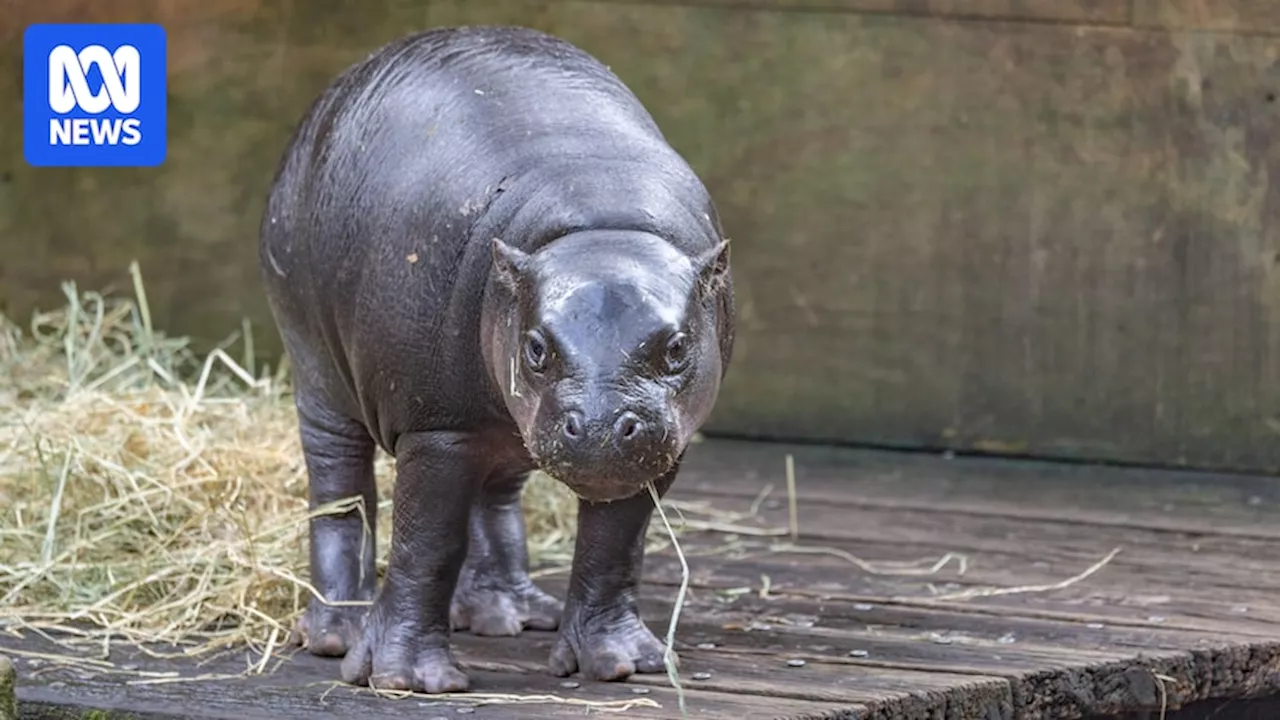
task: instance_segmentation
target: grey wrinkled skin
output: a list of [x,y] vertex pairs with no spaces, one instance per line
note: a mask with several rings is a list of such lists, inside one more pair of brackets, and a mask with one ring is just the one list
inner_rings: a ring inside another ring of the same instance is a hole
[[[711,197],[632,93],[598,61],[568,43],[526,28],[474,27],[431,30],[393,42],[342,73],[311,107],[286,148],[261,222],[260,257],[264,288],[290,358],[312,505],[363,496],[370,530],[376,531],[373,457],[378,446],[397,459],[389,566],[380,588],[375,578],[375,549],[358,512],[316,518],[311,525],[311,583],[331,601],[373,600],[367,610],[312,601],[295,634],[313,654],[342,657],[341,677],[350,683],[431,693],[467,690],[471,682],[450,651],[453,631],[510,636],[529,630],[558,631],[550,671],[610,681],[662,669],[663,646],[638,615],[636,597],[651,506],[647,482],[664,494],[676,476],[688,441],[710,414],[733,351],[734,302],[728,250]],[[530,581],[520,496],[527,474],[545,468],[580,497],[579,528],[568,594],[563,604]]]

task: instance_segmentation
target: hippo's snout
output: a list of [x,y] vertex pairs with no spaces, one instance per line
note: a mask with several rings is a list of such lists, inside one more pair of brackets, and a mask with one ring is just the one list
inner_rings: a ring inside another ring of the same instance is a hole
[[571,406],[560,411],[552,422],[544,423],[535,454],[543,469],[566,484],[580,496],[590,500],[610,500],[633,495],[670,468],[675,458],[674,436],[658,413],[648,412],[641,408],[616,408],[590,413],[577,406]]
[[[571,409],[565,412],[561,426],[565,444],[575,452],[593,452],[592,443],[607,441],[616,452],[627,453],[635,451],[644,452],[647,444],[651,444],[655,441],[653,429],[662,424],[646,420],[642,416],[631,410],[623,410],[610,427],[607,423],[595,423],[595,432],[590,432],[584,415],[580,410]],[[656,439],[661,440],[661,431]]]

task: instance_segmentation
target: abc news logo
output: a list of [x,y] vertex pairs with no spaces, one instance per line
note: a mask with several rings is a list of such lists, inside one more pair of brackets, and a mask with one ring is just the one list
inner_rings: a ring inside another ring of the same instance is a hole
[[[48,103],[54,113],[65,115],[77,109],[92,115],[101,114],[110,107],[123,116],[137,111],[141,100],[141,59],[137,47],[123,44],[112,53],[100,45],[89,45],[78,53],[66,44],[55,47],[48,55],[49,71]],[[137,117],[50,118],[50,145],[116,144],[135,145],[142,141],[141,122]],[[90,90],[87,75],[88,69],[96,66],[101,74],[102,84],[97,94]]]
[[29,163],[38,166],[155,166],[162,163],[167,152],[167,41],[163,27],[155,24],[38,24],[29,26],[24,36],[24,152]]

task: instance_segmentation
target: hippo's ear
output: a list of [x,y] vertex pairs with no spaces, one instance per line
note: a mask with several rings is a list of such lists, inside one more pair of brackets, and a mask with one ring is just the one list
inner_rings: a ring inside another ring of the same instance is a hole
[[523,279],[530,263],[530,255],[517,248],[507,244],[497,237],[492,240],[493,270],[496,280],[512,292],[516,292],[523,283]]
[[730,266],[730,259],[729,240],[725,239],[711,249],[700,254],[693,260],[693,266],[698,275],[700,285],[708,291],[713,291],[719,288],[728,275]]

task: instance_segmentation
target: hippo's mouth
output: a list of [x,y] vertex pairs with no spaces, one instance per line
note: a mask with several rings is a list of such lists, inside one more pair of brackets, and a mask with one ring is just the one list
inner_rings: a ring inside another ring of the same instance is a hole
[[650,483],[658,480],[669,468],[646,465],[642,468],[634,468],[624,475],[614,472],[595,472],[570,463],[538,462],[540,469],[566,487],[580,499],[589,502],[611,502],[628,499],[644,491]]
[[613,502],[627,499],[641,493],[648,485],[648,481],[639,483],[596,478],[588,482],[576,484],[561,480],[560,482],[570,489],[579,499],[593,503]]

